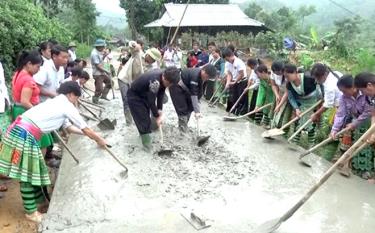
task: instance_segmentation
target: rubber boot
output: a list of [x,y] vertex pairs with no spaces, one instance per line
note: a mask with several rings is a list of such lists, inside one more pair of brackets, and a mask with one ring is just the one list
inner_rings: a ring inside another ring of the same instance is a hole
[[262,112],[259,112],[255,113],[255,123],[258,125],[260,125],[263,117],[263,113]]
[[[292,141],[294,144],[298,144],[300,142],[301,136],[301,132],[297,134],[292,140]],[[296,122],[294,125],[294,131],[298,130],[299,126],[299,122]]]
[[186,133],[188,128],[188,117],[186,116],[179,116],[178,119],[178,126],[180,131],[184,133]]
[[92,102],[95,104],[99,104],[99,97],[95,96],[92,97]]
[[314,124],[312,129],[308,131],[308,147],[310,148],[314,146],[315,144],[315,127],[316,127]]
[[151,152],[152,149],[151,138],[150,134],[144,134],[142,135],[141,136],[142,144],[145,151],[147,152]]
[[125,110],[124,113],[125,118],[126,122],[127,127],[128,126],[132,125],[133,120],[132,117],[130,110]]
[[102,99],[109,100],[107,97],[108,94],[110,90],[110,88],[104,88],[104,89],[100,98]]

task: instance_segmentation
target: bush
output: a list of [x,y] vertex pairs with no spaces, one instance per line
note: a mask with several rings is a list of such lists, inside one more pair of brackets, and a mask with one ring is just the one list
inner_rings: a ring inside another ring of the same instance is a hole
[[88,59],[86,58],[90,57],[91,52],[93,48],[93,47],[86,44],[78,43],[77,46],[76,53],[77,57],[83,59]]
[[65,27],[56,20],[47,18],[43,13],[42,9],[36,6],[27,0],[0,0],[0,49],[1,47],[0,58],[3,64],[5,70],[5,74],[8,80],[9,80],[14,69],[18,54],[25,49],[33,49],[43,41],[53,38],[63,44],[67,44],[70,40],[72,34]]

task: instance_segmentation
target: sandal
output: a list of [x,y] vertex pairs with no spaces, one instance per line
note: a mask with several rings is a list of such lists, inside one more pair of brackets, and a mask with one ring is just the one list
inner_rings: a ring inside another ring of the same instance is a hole
[[8,189],[5,185],[0,185],[0,192],[6,192]]
[[30,214],[25,214],[26,219],[33,222],[37,223],[41,223],[42,221],[43,216],[40,212],[36,211],[34,213]]

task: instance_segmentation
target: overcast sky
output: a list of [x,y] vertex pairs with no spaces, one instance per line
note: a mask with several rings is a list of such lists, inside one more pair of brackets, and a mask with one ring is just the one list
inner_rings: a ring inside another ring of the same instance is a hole
[[124,11],[119,5],[119,0],[93,0],[93,1],[96,5],[97,10],[100,12],[109,12],[117,14],[123,14],[124,12]]
[[[123,9],[119,7],[119,0],[93,0],[93,1],[96,5],[98,11],[101,12],[119,14],[123,14],[124,12],[124,10]],[[234,3],[240,3],[245,1],[247,0],[232,0],[229,2]]]

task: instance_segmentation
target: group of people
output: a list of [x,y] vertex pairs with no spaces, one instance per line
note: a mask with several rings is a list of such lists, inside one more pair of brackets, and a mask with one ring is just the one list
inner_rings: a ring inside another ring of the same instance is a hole
[[[208,53],[200,51],[197,42],[193,46],[193,51],[188,55],[187,68],[182,68],[182,57],[179,50],[173,45],[168,45],[163,55],[158,48],[151,48],[145,51],[143,41],[129,41],[129,51],[123,49],[119,60],[121,64],[117,73],[104,61],[113,59],[104,40],[98,39],[91,54],[92,75],[95,81],[95,93],[92,99],[93,103],[99,103],[99,99],[107,99],[108,92],[112,87],[112,77],[117,74],[126,124],[131,126],[134,122],[140,135],[143,147],[148,151],[152,150],[151,132],[162,127],[164,117],[163,106],[168,100],[165,89],[169,89],[170,97],[178,118],[178,127],[184,136],[188,131],[188,123],[193,113],[196,120],[202,117],[200,103],[201,96],[218,100],[225,104],[227,112],[240,115],[253,111],[252,120],[268,129],[278,128],[297,116],[298,120],[289,130],[291,134],[307,122],[311,123],[305,128],[310,146],[327,137],[337,140],[327,146],[339,148],[337,151],[343,151],[349,148],[352,142],[352,131],[362,127],[368,127],[370,118],[374,116],[375,94],[375,75],[371,73],[360,73],[355,78],[331,70],[326,64],[315,63],[309,72],[302,71],[296,65],[275,61],[269,67],[259,59],[249,59],[246,63],[238,57],[235,48],[231,46],[220,49],[212,41],[208,47]],[[42,219],[41,208],[46,201],[47,194],[43,188],[51,183],[47,170],[48,153],[55,140],[52,134],[62,127],[72,133],[86,135],[103,148],[107,145],[105,140],[90,128],[82,118],[77,108],[83,85],[90,79],[90,75],[82,69],[87,65],[75,55],[75,44],[71,43],[68,49],[56,43],[43,42],[38,51],[25,51],[20,55],[16,69],[12,78],[12,110],[6,86],[3,72],[0,65],[0,115],[2,120],[0,150],[0,176],[19,180],[22,199],[27,219],[38,222]],[[341,155],[334,150],[332,154],[323,154],[329,160],[336,159]],[[340,146],[338,147],[338,133],[346,128],[346,133],[340,136]],[[214,83],[211,87],[215,93],[208,94],[209,82]],[[298,134],[293,140],[298,143],[302,134]],[[191,61],[192,55],[197,61],[193,66]],[[11,121],[6,123],[7,115],[11,115]],[[0,192],[6,190],[5,186],[0,186]],[[369,141],[375,142],[375,134]],[[314,111],[306,112],[314,106]],[[269,108],[261,108],[270,104]]]
[[[0,70],[2,87],[0,98],[2,127],[1,128],[0,157],[0,176],[20,180],[20,190],[27,219],[39,223],[42,219],[42,213],[48,204],[48,194],[45,187],[51,184],[47,166],[51,166],[51,160],[59,162],[57,157],[47,151],[52,151],[53,143],[57,140],[54,136],[61,127],[72,133],[86,135],[102,147],[106,146],[106,141],[95,132],[89,128],[77,109],[78,99],[82,95],[81,88],[90,78],[89,74],[83,70],[84,62],[72,56],[71,50],[76,45],[70,44],[69,49],[53,41],[42,42],[38,50],[24,51],[20,54],[14,74],[11,81],[11,96],[14,103],[10,103],[5,83],[4,72]],[[6,191],[6,186],[1,184],[0,191]],[[69,68],[68,63],[74,64]]]

